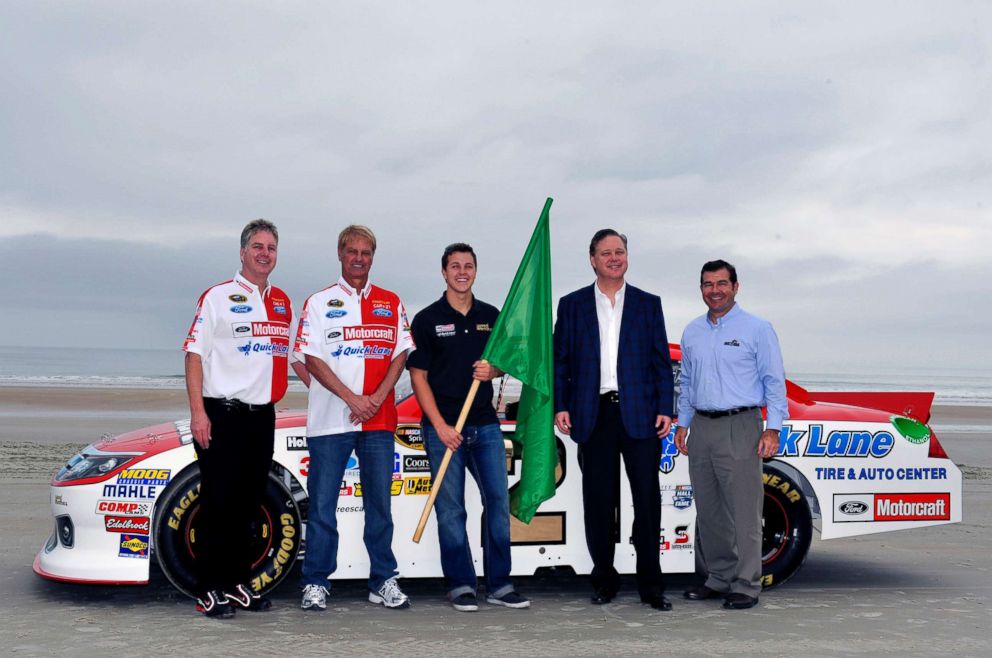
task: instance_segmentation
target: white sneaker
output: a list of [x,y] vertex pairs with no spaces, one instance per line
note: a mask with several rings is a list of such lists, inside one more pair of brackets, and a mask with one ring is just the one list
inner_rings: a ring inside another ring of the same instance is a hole
[[330,591],[325,587],[320,585],[308,584],[303,591],[301,606],[302,610],[309,610],[316,609],[321,611],[326,609],[326,597]]
[[369,592],[369,602],[376,604],[380,604],[388,608],[398,609],[410,607],[409,598],[402,592],[397,583],[395,578],[390,578],[384,582],[377,592]]

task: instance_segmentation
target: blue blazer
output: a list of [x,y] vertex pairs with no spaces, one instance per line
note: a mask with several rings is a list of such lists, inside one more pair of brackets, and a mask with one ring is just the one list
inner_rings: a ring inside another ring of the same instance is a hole
[[[667,336],[660,297],[646,292],[627,284],[620,329],[617,371],[622,419],[627,435],[637,439],[657,438],[655,423],[657,415],[673,416],[674,383]],[[600,368],[600,340],[593,284],[562,297],[559,302],[554,332],[555,412],[569,411],[572,425],[571,438],[579,444],[588,441],[596,422],[599,406]]]

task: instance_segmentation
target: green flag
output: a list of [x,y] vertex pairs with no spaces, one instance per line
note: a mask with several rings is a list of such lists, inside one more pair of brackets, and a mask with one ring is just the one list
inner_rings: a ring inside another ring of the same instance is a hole
[[510,497],[510,512],[524,523],[529,523],[540,504],[554,495],[557,458],[553,425],[553,373],[549,210],[553,200],[548,198],[487,344],[482,358],[521,381],[522,386],[514,439],[521,447],[521,478]]

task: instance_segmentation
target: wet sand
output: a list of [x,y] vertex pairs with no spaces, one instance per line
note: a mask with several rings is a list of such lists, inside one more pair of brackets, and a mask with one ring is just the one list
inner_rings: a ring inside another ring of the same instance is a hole
[[[763,593],[759,607],[745,612],[723,611],[717,602],[689,603],[678,595],[694,577],[685,574],[668,578],[675,611],[661,614],[639,604],[632,580],[625,580],[625,591],[609,606],[590,605],[586,580],[562,572],[518,579],[517,586],[535,602],[530,610],[506,610],[482,604],[479,613],[457,613],[444,600],[440,580],[403,580],[414,606],[407,611],[389,611],[366,604],[363,582],[337,583],[325,614],[300,612],[298,592],[289,579],[274,595],[275,610],[260,614],[242,613],[230,621],[208,620],[194,613],[191,602],[173,589],[155,568],[149,586],[120,587],[75,585],[41,580],[30,571],[34,556],[51,532],[48,480],[68,456],[103,433],[113,434],[188,415],[183,391],[136,391],[105,389],[0,389],[0,522],[4,540],[0,548],[0,644],[7,655],[171,655],[414,655],[437,654],[501,656],[717,655],[987,655],[992,613],[992,408],[935,407],[932,425],[948,453],[964,468],[964,521],[957,524],[824,542],[815,538],[806,565],[787,585]],[[286,404],[304,407],[302,395]]]

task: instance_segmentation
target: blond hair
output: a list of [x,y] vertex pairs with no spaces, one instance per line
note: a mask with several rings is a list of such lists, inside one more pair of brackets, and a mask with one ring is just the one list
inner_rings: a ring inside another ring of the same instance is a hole
[[341,251],[350,239],[362,239],[366,240],[370,243],[373,254],[375,253],[377,244],[375,236],[371,229],[363,225],[358,225],[352,224],[343,229],[339,235],[338,242],[338,250]]

